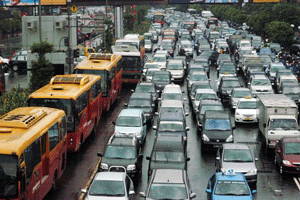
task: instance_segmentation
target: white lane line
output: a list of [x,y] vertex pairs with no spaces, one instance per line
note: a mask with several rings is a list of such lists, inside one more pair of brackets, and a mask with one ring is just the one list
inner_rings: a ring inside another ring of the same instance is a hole
[[300,182],[299,184],[300,180],[299,178],[299,182],[296,177],[293,177],[294,181],[296,184],[299,190],[300,190]]

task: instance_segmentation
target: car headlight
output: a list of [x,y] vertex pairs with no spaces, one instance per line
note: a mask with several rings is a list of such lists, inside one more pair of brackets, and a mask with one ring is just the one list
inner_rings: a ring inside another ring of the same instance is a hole
[[233,135],[230,135],[226,140],[226,142],[233,142]]
[[251,174],[257,174],[257,169],[253,169],[249,171]]
[[203,141],[209,142],[210,140],[204,133],[202,136]]
[[284,165],[291,165],[290,161],[286,160],[284,160],[282,161]]
[[100,168],[104,170],[108,170],[108,164],[104,163],[101,163],[100,166]]
[[132,171],[136,169],[136,165],[134,164],[130,165],[127,166],[127,171]]

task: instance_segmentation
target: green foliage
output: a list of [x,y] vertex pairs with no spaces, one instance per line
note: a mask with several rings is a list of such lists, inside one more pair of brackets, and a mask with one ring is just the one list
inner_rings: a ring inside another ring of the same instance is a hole
[[27,89],[15,88],[8,92],[4,93],[0,98],[0,115],[2,115],[16,108],[21,107],[27,106],[27,100],[30,93],[31,92]]
[[[0,21],[0,30],[2,33],[3,34],[7,34],[11,33],[12,34],[16,32],[20,32],[22,29],[22,25],[21,12],[17,10],[13,10],[15,11],[12,11],[12,18],[2,19]],[[1,13],[1,9],[0,11]]]
[[268,32],[274,42],[277,42],[281,44],[286,46],[291,44],[293,40],[294,34],[294,32],[292,28],[288,23],[280,21],[275,21],[268,23],[265,28],[266,32]]
[[197,11],[197,13],[201,13],[204,9],[204,5],[198,4],[192,4],[191,6],[190,4],[188,8],[191,9],[196,9]]
[[46,41],[42,41],[39,43],[34,43],[31,47],[31,53],[37,53],[38,55],[38,59],[37,61],[33,61],[31,62],[32,70],[31,69],[32,74],[30,78],[30,91],[34,91],[42,87],[48,83],[53,75],[54,75],[54,69],[50,61],[45,58],[45,54],[47,53],[51,53],[52,52],[54,48],[53,44],[51,44]]

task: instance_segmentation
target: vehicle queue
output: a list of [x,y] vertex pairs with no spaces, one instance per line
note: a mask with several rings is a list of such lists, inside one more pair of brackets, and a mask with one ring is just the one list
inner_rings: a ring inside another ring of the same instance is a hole
[[[187,84],[186,90],[193,109],[192,115],[197,122],[198,129],[197,133],[201,140],[201,152],[216,151],[216,173],[209,179],[206,191],[208,199],[247,196],[250,200],[256,192],[257,178],[256,159],[247,145],[234,143],[233,131],[236,123],[259,123],[259,129],[265,140],[265,150],[273,156],[280,173],[298,173],[299,153],[300,153],[298,124],[299,84],[287,78],[285,85],[283,76],[294,75],[279,63],[269,49],[261,46],[254,49],[250,39],[243,41],[249,37],[247,31],[233,30],[226,22],[208,23],[208,18],[179,12],[175,15],[166,15],[162,18],[167,25],[155,24],[149,33],[154,32],[158,35],[164,34],[163,29],[172,27],[175,32],[174,44],[163,39],[159,50],[155,51],[153,58],[140,70],[141,78],[128,103],[127,108],[122,110],[114,124],[115,130],[108,142],[104,152],[97,153],[102,159],[88,188],[81,190],[86,198],[101,199],[105,196],[126,199],[134,199],[135,191],[141,173],[143,156],[142,150],[146,142],[145,138],[150,127],[157,132],[151,155],[144,158],[149,161],[148,172],[148,186],[146,191],[139,193],[141,197],[148,199],[192,199],[196,197],[191,188],[187,172],[187,166],[190,160],[187,153],[187,139],[190,129],[186,124],[187,109],[180,84],[186,80]],[[2,154],[13,155],[11,159],[5,158],[3,182],[10,183],[15,186],[6,184],[0,198],[21,199],[42,199],[51,188],[55,189],[56,184],[65,166],[67,152],[76,152],[87,137],[95,131],[94,126],[101,120],[102,111],[107,112],[115,101],[122,88],[122,70],[127,67],[122,65],[121,56],[113,54],[102,54],[92,53],[87,60],[79,63],[72,75],[59,75],[52,78],[49,84],[29,96],[29,108],[19,108],[3,116],[0,122],[0,131],[3,138],[15,140],[13,134],[20,134],[16,130],[22,128],[31,138],[23,141],[23,147],[12,152],[4,153],[7,149],[1,147]],[[218,74],[217,91],[212,89],[209,76],[211,67],[216,67]],[[223,108],[229,105],[235,115],[235,124],[230,119],[230,115]],[[248,88],[243,88],[237,76],[242,76]],[[56,113],[57,122],[49,122],[51,113]],[[270,99],[282,99],[282,103],[270,102]],[[55,152],[59,152],[60,157],[54,159]],[[60,161],[55,165],[50,165],[55,159]],[[184,59],[177,59],[176,46],[179,56]],[[38,155],[31,153],[32,151],[42,152]],[[209,49],[201,48],[209,45]],[[16,170],[10,170],[13,165]],[[262,59],[267,55],[269,59]]]

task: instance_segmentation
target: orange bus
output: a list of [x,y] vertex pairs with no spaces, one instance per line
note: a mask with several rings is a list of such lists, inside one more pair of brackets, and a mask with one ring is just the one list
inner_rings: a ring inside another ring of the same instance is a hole
[[56,108],[64,110],[67,116],[67,132],[68,152],[76,152],[90,134],[95,132],[95,127],[101,118],[102,112],[101,76],[91,75],[80,75],[73,74],[69,75],[57,75],[51,79],[50,83],[29,95],[28,106],[39,106]]
[[120,60],[122,59],[122,56],[113,54],[91,53],[87,60],[81,62],[75,67],[74,74],[91,74],[101,76],[101,83],[103,104],[102,107],[105,112],[109,111],[111,106],[116,100],[121,91],[122,85],[122,68]]
[[56,188],[58,179],[60,178],[66,167],[67,155],[67,148],[66,135],[67,129],[65,112],[59,109],[40,107],[21,107],[4,114],[0,119],[0,181],[0,199],[23,200],[28,199],[43,199],[50,190]]
[[160,12],[156,12],[153,17],[153,23],[160,23],[163,27],[164,25],[164,14]]
[[165,29],[167,30],[163,30],[162,37],[163,41],[165,39],[171,39],[175,42],[177,42],[178,38],[177,32],[175,30],[171,29]]

